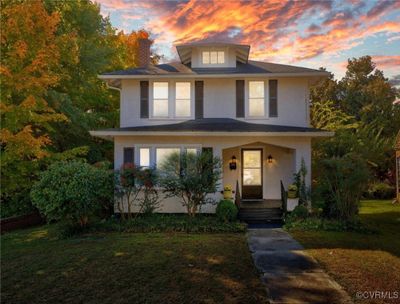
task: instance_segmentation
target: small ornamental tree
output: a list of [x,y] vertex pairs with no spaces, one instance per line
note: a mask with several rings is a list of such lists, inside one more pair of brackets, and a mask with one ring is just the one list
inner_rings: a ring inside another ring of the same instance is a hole
[[206,197],[208,194],[216,192],[221,173],[221,162],[219,158],[213,156],[208,152],[204,152],[199,154],[193,153],[175,153],[170,155],[159,167],[160,183],[168,197],[178,197],[181,201],[182,205],[186,208],[189,215],[193,217],[198,211],[201,205],[214,202]]
[[82,227],[86,226],[90,216],[94,214],[104,206],[106,200],[111,201],[113,195],[112,186],[112,174],[110,171],[95,167],[83,162],[78,161],[64,162],[55,163],[49,167],[49,169],[41,174],[41,178],[33,187],[31,191],[31,198],[33,203],[46,218],[51,221],[69,220],[74,224],[78,224]]
[[[122,165],[120,170],[115,173],[115,192],[116,206],[123,220],[126,216],[131,219],[134,204],[141,190],[142,186],[138,181],[140,173],[140,168],[136,166],[132,163],[127,163]],[[124,209],[125,202],[127,206],[127,210]]]
[[140,172],[138,181],[142,186],[142,195],[139,199],[139,212],[146,214],[150,214],[156,211],[160,207],[161,203],[159,196],[159,192],[156,188],[157,182],[157,173],[155,168],[142,168]]
[[317,187],[317,194],[323,202],[323,212],[325,216],[349,222],[353,221],[358,212],[358,207],[361,196],[367,185],[369,177],[368,168],[364,161],[359,158],[349,155],[344,157],[327,159],[320,162],[321,170],[321,175]]

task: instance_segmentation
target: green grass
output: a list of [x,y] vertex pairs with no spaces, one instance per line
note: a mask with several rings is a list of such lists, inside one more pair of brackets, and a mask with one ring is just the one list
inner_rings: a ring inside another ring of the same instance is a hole
[[317,259],[320,263],[349,293],[359,303],[396,303],[387,299],[375,300],[359,300],[355,298],[356,291],[400,291],[400,205],[392,205],[390,201],[369,200],[363,201],[360,210],[360,219],[367,226],[379,232],[375,234],[366,234],[354,232],[310,231],[290,230],[291,234],[306,247],[307,251]]
[[17,231],[2,236],[1,283],[2,302],[8,303],[166,303],[266,303],[266,293],[256,273],[243,234],[196,234],[174,233],[100,233],[62,240],[53,237],[47,226],[34,229]]

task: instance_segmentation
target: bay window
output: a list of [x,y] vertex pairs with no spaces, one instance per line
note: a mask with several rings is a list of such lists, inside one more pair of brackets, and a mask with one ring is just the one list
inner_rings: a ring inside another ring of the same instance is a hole
[[142,167],[146,167],[146,168],[150,167],[150,148],[140,148],[139,151],[139,166]]
[[180,153],[180,148],[156,148],[156,166],[158,167],[171,155],[175,153]]

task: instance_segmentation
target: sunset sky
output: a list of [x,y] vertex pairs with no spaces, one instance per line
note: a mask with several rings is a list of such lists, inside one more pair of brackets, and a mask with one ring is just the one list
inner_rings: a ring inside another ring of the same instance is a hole
[[154,48],[156,52],[165,56],[164,61],[177,60],[177,55],[173,45],[193,41],[217,41],[238,43],[251,45],[250,59],[268,61],[317,68],[322,66],[333,72],[338,79],[343,76],[348,58],[371,55],[379,68],[390,78],[400,73],[400,1],[361,1],[357,0],[339,1],[252,1],[158,1],[96,0],[101,6],[101,11],[104,16],[109,16],[112,23],[116,28],[128,32],[142,28],[151,32],[152,37],[155,41]]

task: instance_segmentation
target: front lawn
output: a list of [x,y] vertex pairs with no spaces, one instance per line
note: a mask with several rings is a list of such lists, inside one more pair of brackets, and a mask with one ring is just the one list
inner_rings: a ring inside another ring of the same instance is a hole
[[391,205],[391,201],[362,201],[360,216],[363,223],[372,228],[378,230],[378,234],[365,234],[353,232],[309,231],[294,230],[289,232],[304,245],[309,253],[314,256],[327,271],[333,277],[346,289],[356,302],[363,303],[399,303],[400,299],[357,299],[356,293],[367,291],[382,291],[395,292],[400,296],[400,205]]
[[52,237],[47,226],[34,229],[10,233],[2,236],[1,269],[1,294],[3,303],[168,303],[266,303],[266,293],[254,268],[244,234],[196,234],[174,233],[98,233],[62,240]]

